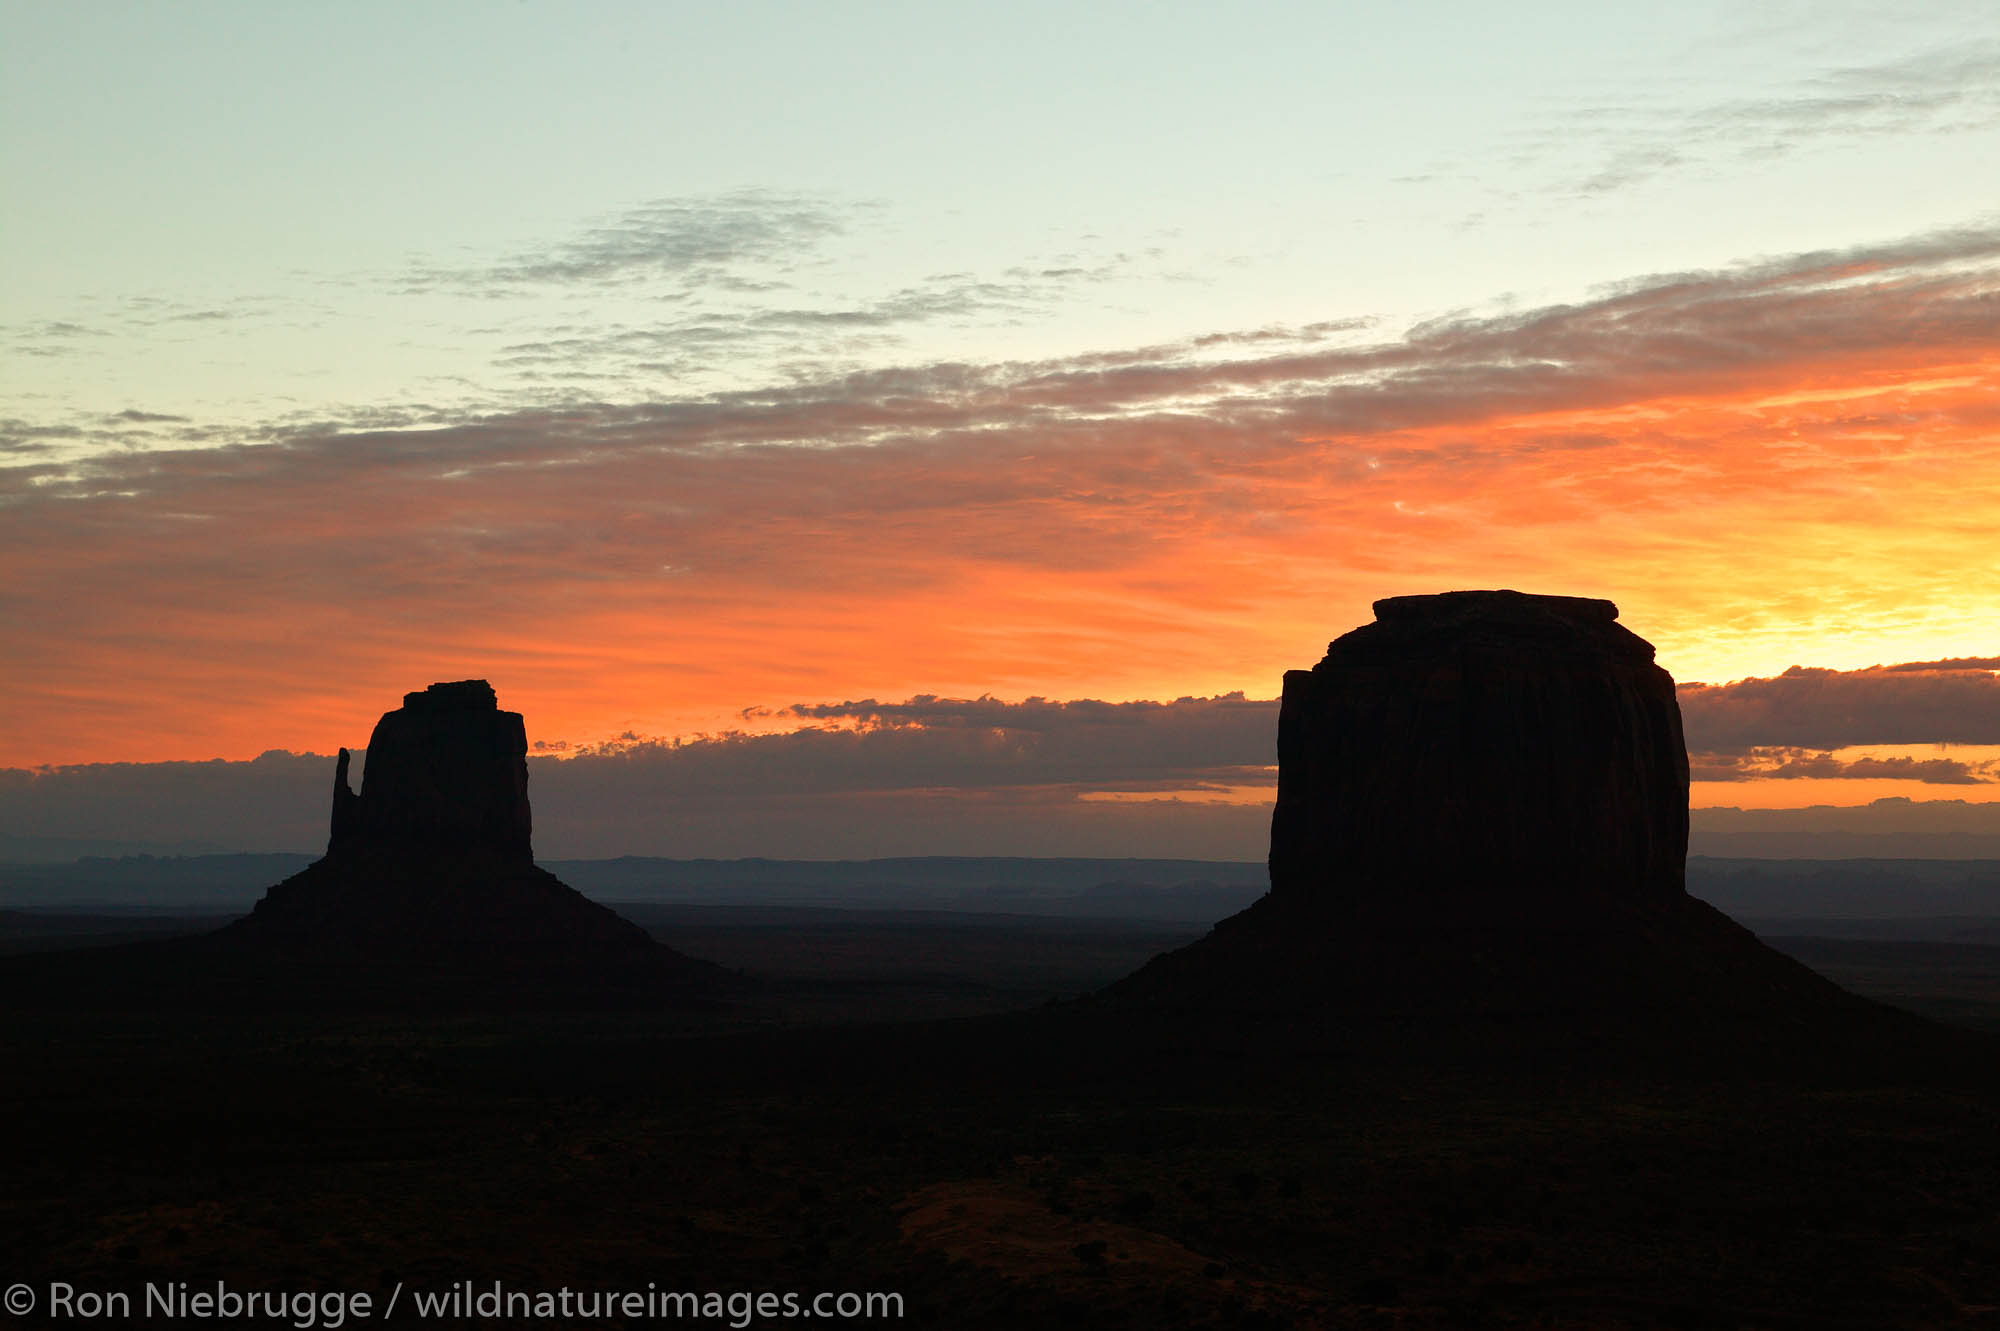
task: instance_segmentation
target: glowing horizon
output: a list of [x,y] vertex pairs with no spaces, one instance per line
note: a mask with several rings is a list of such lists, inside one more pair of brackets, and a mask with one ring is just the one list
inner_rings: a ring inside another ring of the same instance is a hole
[[[1635,14],[1544,0],[1494,28],[1441,1],[1344,17],[1276,2],[1229,18],[1127,29],[1049,6],[1009,40],[969,40],[955,16],[871,12],[774,31],[732,11],[703,18],[699,79],[642,79],[647,51],[688,34],[645,5],[588,23],[539,3],[488,16],[489,59],[467,63],[456,31],[388,9],[238,21],[225,7],[136,15],[109,33],[64,10],[19,16],[3,82],[27,105],[98,92],[73,118],[25,117],[5,147],[22,188],[0,299],[0,611],[9,629],[0,769],[194,761],[354,747],[401,693],[441,679],[487,677],[546,745],[778,730],[789,710],[876,701],[1267,699],[1386,596],[1480,587],[1610,598],[1683,686],[1995,655],[2000,614],[2000,222],[1966,210],[1963,185],[2000,151],[2000,62],[1980,12],[1946,3],[1782,22],[1723,6]],[[1771,802],[1988,785],[1964,767],[1843,766],[1814,740],[1775,731],[1728,755],[1726,794]],[[376,82],[375,118],[356,120],[351,88],[297,75],[298,48]],[[227,76],[257,114],[213,114],[183,90]],[[1926,719],[1869,743],[1985,742]],[[734,107],[722,137],[631,135],[630,125],[710,123]],[[883,58],[920,33],[966,67]],[[1213,78],[1159,85],[1148,71],[1213,67]]]
[[1679,680],[1726,681],[1807,665],[1837,668],[1991,653],[2000,597],[1980,535],[2000,524],[2000,446],[1990,426],[2000,373],[1991,296],[2000,241],[1978,235],[1679,280],[1575,306],[1416,332],[1401,341],[1214,362],[1155,347],[1092,365],[962,367],[823,385],[740,405],[670,404],[500,418],[451,430],[336,433],[214,451],[128,453],[18,470],[6,546],[34,581],[17,594],[47,629],[8,671],[29,712],[9,733],[6,765],[232,756],[324,746],[381,711],[379,700],[438,678],[491,677],[544,738],[585,744],[629,731],[666,737],[740,725],[744,709],[866,697],[957,696],[1147,698],[1274,693],[1282,670],[1309,665],[1379,597],[1480,585],[1611,598]]

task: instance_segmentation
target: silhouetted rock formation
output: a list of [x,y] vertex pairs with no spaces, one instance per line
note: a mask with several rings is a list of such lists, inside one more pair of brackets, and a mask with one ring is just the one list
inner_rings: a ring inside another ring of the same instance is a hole
[[358,797],[347,792],[348,752],[342,748],[337,765],[330,852],[356,845],[428,853],[473,849],[532,863],[524,720],[519,713],[499,711],[494,691],[484,679],[435,684],[405,695],[402,708],[383,714],[369,740],[364,792]]
[[325,857],[269,889],[250,915],[213,936],[223,944],[346,964],[359,970],[425,965],[545,977],[560,973],[581,979],[640,976],[692,984],[723,979],[722,971],[664,948],[636,925],[584,897],[533,863],[524,724],[521,714],[501,711],[487,681],[433,684],[381,718],[372,734],[360,793],[349,789],[350,754],[343,748],[336,762],[329,846]]
[[1646,642],[1619,625],[1610,601],[1470,590],[1377,601],[1377,621],[1337,639],[1315,669],[1286,674],[1279,732],[1279,792],[1273,820],[1270,893],[1193,945],[1155,960],[1103,996],[1107,1005],[1296,1019],[1529,1018],[1614,1027],[1639,1014],[1813,1015],[1865,1006],[1685,892],[1688,768],[1673,683]]
[[1312,670],[1286,672],[1278,733],[1279,781],[1270,852],[1271,890],[1285,901],[1341,894],[1392,881],[1403,891],[1452,890],[1473,884],[1498,892],[1587,890],[1669,897],[1684,893],[1688,822],[1688,768],[1673,680],[1654,663],[1653,646],[1616,623],[1617,609],[1610,601],[1470,590],[1377,601],[1377,621],[1340,637]]

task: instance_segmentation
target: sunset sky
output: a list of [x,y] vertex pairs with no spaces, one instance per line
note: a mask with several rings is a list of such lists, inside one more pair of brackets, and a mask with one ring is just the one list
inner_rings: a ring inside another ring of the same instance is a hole
[[[1682,685],[1700,807],[2000,800],[2000,29],[1990,3],[1191,5],[523,4],[11,4],[0,8],[0,678],[0,834],[230,840],[229,808],[294,755],[363,745],[377,715],[431,680],[487,677],[548,757],[537,816],[605,819],[577,853],[1149,852],[1160,826],[1214,826],[1187,846],[1257,858],[1279,681],[1391,595],[1483,586],[1611,598]],[[148,796],[211,759],[213,828]],[[711,843],[646,830],[724,802],[745,821]],[[893,822],[984,830],[902,836]]]

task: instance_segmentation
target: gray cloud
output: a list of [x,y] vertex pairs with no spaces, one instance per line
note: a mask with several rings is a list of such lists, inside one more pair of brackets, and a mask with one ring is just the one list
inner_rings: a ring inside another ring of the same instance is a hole
[[1035,697],[1014,704],[989,697],[961,701],[922,695],[902,703],[854,702],[794,705],[775,715],[812,722],[844,722],[856,728],[808,729],[781,736],[731,737],[763,760],[800,746],[810,772],[825,754],[834,759],[826,781],[872,788],[907,786],[1083,785],[1096,789],[1174,789],[1223,784],[1262,784],[1273,780],[1277,703],[1235,693],[1212,698],[1184,698],[1169,702],[1054,701]]
[[[2000,347],[1999,234],[1969,231],[1716,272],[1664,275],[1573,305],[1446,321],[1358,344],[1258,340],[1233,355],[1189,343],[1041,361],[916,364],[617,405],[587,402],[470,418],[423,404],[338,421],[287,421],[225,446],[145,447],[61,434],[75,456],[0,467],[0,567],[9,568],[9,613],[41,628],[12,642],[3,675],[22,716],[78,716],[79,697],[123,708],[95,732],[124,734],[211,712],[218,696],[266,699],[309,641],[333,680],[399,680],[414,643],[477,668],[495,643],[543,643],[621,623],[667,661],[648,683],[664,695],[697,673],[713,704],[713,681],[768,666],[747,644],[804,609],[821,654],[910,610],[905,595],[1002,584],[1085,589],[1114,621],[1097,629],[1113,645],[1160,630],[1212,635],[1218,611],[1244,627],[1274,619],[1289,591],[1263,572],[1295,569],[1301,586],[1364,603],[1370,588],[1439,574],[1428,553],[1494,526],[1475,506],[1516,495],[1561,509],[1524,514],[1522,532],[1609,522],[1679,571],[1783,543],[1753,517],[1724,533],[1686,524],[1719,504],[1762,515],[1768,495],[1883,483],[1883,455],[1856,458],[1849,427],[1880,433],[1873,406],[1838,402],[1789,414],[1782,450],[1760,438],[1622,424],[1613,457],[1597,432],[1535,416],[1839,381],[1856,366],[1972,364]],[[1749,683],[1689,705],[1696,748],[1984,740],[1943,723],[1966,713],[1954,703],[1929,729],[1764,725]],[[1895,405],[1899,435],[1991,438],[1990,394],[1907,394]],[[1398,509],[1433,496],[1473,506],[1414,537]],[[811,698],[813,672],[799,669],[757,695]],[[158,740],[153,753],[215,752],[206,733]],[[1888,670],[1885,679],[1936,688],[1925,671]],[[46,442],[31,423],[0,433],[26,446]],[[62,757],[67,739],[43,737],[33,756]],[[553,652],[524,667],[561,681]],[[1308,577],[1300,541],[1323,540]],[[233,752],[300,738],[255,735]]]
[[1922,662],[1916,662],[1877,667],[1881,670],[1894,673],[1949,671],[2000,671],[2000,657],[1964,657]]
[[[2000,320],[1981,277],[1936,269],[2000,256],[2000,236],[1982,231],[1875,250],[1821,255],[1729,273],[1672,275],[1627,285],[1598,301],[1494,318],[1441,321],[1415,328],[1404,341],[1220,362],[1195,362],[1190,345],[1157,347],[1143,358],[1100,357],[981,366],[950,364],[884,369],[685,401],[583,409],[555,415],[526,412],[403,440],[346,433],[316,441],[305,429],[289,429],[285,452],[294,461],[329,452],[361,464],[389,447],[395,455],[479,453],[495,457],[592,452],[623,440],[656,448],[701,442],[867,441],[880,427],[933,431],[1121,415],[1171,401],[1207,396],[1217,409],[1202,425],[1234,435],[1256,415],[1267,436],[1295,429],[1383,430],[1477,417],[1494,411],[1610,402],[1705,380],[1714,388],[1805,356],[1987,341]],[[205,455],[122,464],[220,472],[251,454]],[[409,417],[395,413],[359,427],[393,427]],[[1855,284],[1857,270],[1873,270],[1879,282]]]
[[[1147,826],[1180,852],[1229,857],[1251,844],[1214,841],[1268,821],[1264,805],[1219,807],[1175,798],[1179,792],[1272,784],[1277,704],[1233,695],[1159,702],[949,700],[926,696],[899,703],[864,702],[790,707],[768,715],[846,723],[773,734],[736,733],[675,741],[625,740],[561,758],[534,756],[529,763],[540,851],[549,856],[635,853],[828,855],[866,836],[894,849],[866,853],[928,853],[1059,840],[1068,853],[1125,854]],[[197,841],[246,851],[313,850],[323,843],[333,767],[329,757],[272,752],[250,762],[99,764],[0,772],[0,836],[167,843]],[[1081,797],[1103,791],[1138,793],[1138,799],[1100,802]],[[365,783],[365,752],[356,774]]]
[[162,845],[205,844],[220,849],[259,852],[314,850],[324,846],[332,780],[332,759],[272,750],[251,761],[84,764],[37,770],[0,769],[0,838],[156,843]]
[[71,321],[49,321],[20,331],[17,335],[29,337],[48,338],[103,337],[109,336],[104,330],[93,328]]
[[919,789],[708,798],[693,796],[667,805],[627,797],[608,803],[581,799],[551,777],[536,793],[537,853],[545,858],[605,858],[623,855],[735,858],[867,858],[903,855],[1145,856],[1245,861],[1262,859],[1268,849],[1269,804],[1192,801],[1167,796],[1113,801],[1080,799],[1071,789],[1023,786],[980,789]]
[[1691,755],[1691,771],[1693,780],[1728,782],[1771,779],[1872,779],[1905,780],[1928,784],[1963,785],[1991,783],[1995,779],[1991,763],[1972,763],[1950,758],[1921,759],[1905,756],[1840,759],[1835,754],[1788,747],[1760,746],[1738,753],[1701,752]]
[[[1973,230],[1714,273],[1673,274],[1626,285],[1593,302],[1423,325],[1401,339],[1352,346],[1275,343],[1264,353],[1216,360],[1192,342],[1050,361],[906,366],[782,382],[754,389],[614,406],[588,403],[467,420],[421,404],[334,421],[289,421],[229,447],[105,448],[55,471],[0,467],[0,494],[18,556],[75,542],[116,554],[107,533],[131,531],[153,506],[231,514],[237,559],[224,571],[200,547],[183,553],[207,575],[234,579],[206,592],[210,604],[237,604],[246,579],[308,580],[356,604],[421,579],[437,529],[408,517],[435,504],[476,504],[496,541],[545,556],[508,572],[532,582],[655,570],[662,564],[759,569],[777,558],[790,523],[865,525],[876,545],[890,517],[947,519],[952,509],[1011,514],[1008,524],[950,522],[951,545],[1006,563],[1071,567],[1127,557],[1165,527],[1142,521],[1152,504],[1172,504],[1162,523],[1242,523],[1243,481],[1307,459],[1316,486],[1401,486],[1507,474],[1539,453],[1566,456],[1598,442],[1570,431],[1368,455],[1369,437],[1416,426],[1478,426],[1502,413],[1589,408],[1660,393],[1724,391],[1794,365],[1939,348],[1961,355],[2000,342],[2000,308],[1990,291],[2000,234]],[[335,505],[350,535],[337,568],[291,541],[280,515]],[[115,585],[53,593],[109,611],[121,594],[182,558],[169,546],[147,546],[146,565]],[[613,539],[560,519],[669,493],[673,504],[643,503]],[[1122,505],[1132,524],[1079,524],[1049,500]],[[18,445],[79,432],[16,421],[0,434]],[[912,576],[916,565],[900,558],[869,576]],[[410,505],[364,501],[395,486]],[[1659,440],[1662,456],[1688,452],[1687,441]],[[1255,503],[1283,505],[1284,491],[1268,489]],[[113,494],[117,511],[80,507]],[[1308,448],[1300,440],[1332,438],[1341,446]]]
[[[886,293],[857,294],[830,244],[859,228],[873,210],[869,205],[807,195],[741,190],[732,194],[656,200],[618,215],[571,238],[489,264],[420,264],[388,279],[403,295],[522,299],[521,315],[500,328],[459,329],[462,338],[505,338],[490,361],[507,401],[542,400],[561,393],[632,396],[671,376],[684,384],[702,376],[737,385],[745,362],[811,375],[900,342],[908,329],[941,323],[993,325],[1040,316],[1088,287],[1126,277],[1161,258],[1159,251],[1059,256],[1055,261],[1014,265],[995,275],[941,272]],[[622,295],[621,318],[582,304],[610,293]],[[633,318],[633,307],[659,310],[657,319]],[[551,300],[564,311],[550,319]]]
[[1794,666],[1777,677],[1748,679],[1720,685],[1682,684],[1678,692],[1690,751],[1738,755],[1774,745],[1828,750],[1851,746],[1931,743],[2000,744],[2000,678],[1989,668],[1944,668],[1915,664],[1842,671]]
[[[1276,704],[1235,695],[1167,703],[917,698],[901,703],[861,702],[792,707],[763,715],[841,723],[774,734],[732,734],[675,742],[627,742],[535,767],[538,826],[565,828],[563,844],[573,846],[706,845],[723,836],[735,854],[944,853],[1129,854],[1134,846],[1172,847],[1172,853],[1214,858],[1257,858],[1270,815],[1265,803],[1215,804],[1179,799],[1179,792],[1273,784]],[[1114,801],[1083,798],[1107,790],[1138,795]]]
[[1690,112],[1665,112],[1634,106],[1592,108],[1564,118],[1563,138],[1595,140],[1604,154],[1603,163],[1575,184],[1577,193],[1601,195],[1671,172],[1724,158],[1753,159],[1781,156],[1819,142],[1923,133],[1958,133],[2000,124],[2000,45],[1990,41],[1942,47],[1873,64],[1835,69],[1771,96],[1722,100]]
[[76,439],[84,436],[84,431],[73,425],[41,425],[18,419],[0,420],[0,442],[12,444],[44,439]]
[[111,335],[104,330],[67,320],[48,320],[36,323],[0,327],[0,333],[10,341],[12,354],[46,358],[68,357],[83,349],[80,340],[105,338]]
[[[652,741],[632,734],[604,745],[529,759],[540,851],[551,858],[634,854],[801,857],[1000,853],[1124,855],[1143,845],[1149,853],[1247,859],[1263,854],[1269,802],[1210,803],[1189,794],[1274,787],[1277,703],[1236,694],[1165,701],[951,699],[930,695],[749,710],[745,721],[803,723],[793,730]],[[1796,669],[1774,679],[1683,686],[1681,695],[1699,780],[1874,778],[1943,786],[1991,782],[1991,765],[1946,758],[1838,758],[1828,750],[1843,743],[1921,742],[1938,734],[1986,734],[1976,727],[2000,721],[1994,677],[1981,671],[1919,671],[1884,667],[1851,672]],[[328,756],[271,752],[249,762],[118,763],[0,771],[0,837],[210,845],[250,851],[313,851],[322,846],[333,763]],[[1971,731],[1945,723],[1964,714],[1974,718]]]
[[680,282],[722,281],[743,266],[787,266],[846,228],[845,211],[813,197],[757,190],[722,195],[654,200],[616,215],[570,239],[482,266],[420,266],[401,279],[405,290],[455,289],[502,295],[518,289],[557,285],[604,285],[665,278]]
[[[545,383],[558,378],[624,385],[656,383],[662,374],[686,375],[714,371],[734,363],[752,348],[760,359],[822,364],[901,343],[910,328],[941,323],[964,325],[1016,321],[1047,312],[1087,285],[1112,281],[1126,273],[1127,260],[1122,258],[1093,266],[1041,271],[1012,270],[1005,280],[987,280],[964,274],[942,274],[872,299],[854,300],[800,290],[791,283],[722,282],[711,273],[700,276],[700,287],[658,293],[655,299],[673,308],[657,321],[551,325],[526,338],[503,345],[492,364],[523,382]],[[783,304],[770,299],[779,290],[788,298]]]

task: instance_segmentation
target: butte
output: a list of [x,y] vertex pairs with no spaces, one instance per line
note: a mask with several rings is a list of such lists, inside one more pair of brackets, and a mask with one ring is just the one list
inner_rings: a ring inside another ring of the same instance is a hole
[[1619,624],[1611,601],[1496,591],[1457,591],[1376,601],[1376,621],[1339,637],[1315,667],[1285,674],[1277,740],[1279,783],[1272,825],[1269,893],[1192,945],[1157,958],[1098,998],[1103,1010],[1150,1012],[1217,1033],[1320,1031],[1338,1041],[1384,1035],[1416,1046],[1446,1030],[1507,1044],[1511,1035],[1608,1046],[1631,1041],[1751,1047],[1791,1044],[1801,1032],[1897,1025],[1902,1015],[1852,997],[1685,891],[1689,770],[1673,682],[1646,641]]
[[280,985],[292,970],[323,986],[380,990],[493,995],[497,988],[523,1000],[554,994],[680,995],[729,988],[727,972],[673,951],[609,909],[587,899],[533,862],[524,717],[498,708],[495,692],[485,680],[466,680],[405,694],[402,707],[384,714],[371,733],[361,791],[349,788],[349,751],[340,750],[334,774],[330,840],[324,857],[269,889],[248,916],[199,941],[220,962],[256,959],[279,964],[270,979]]

